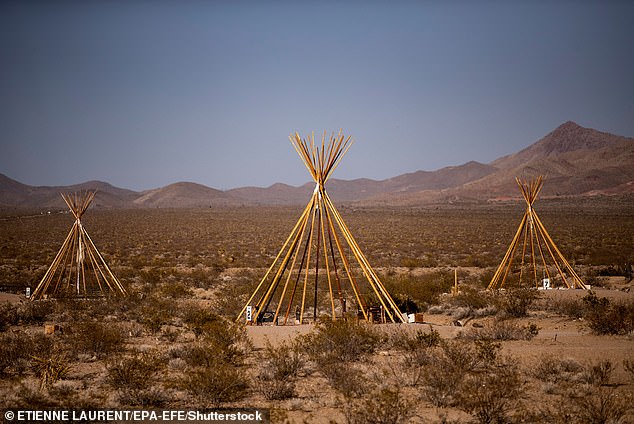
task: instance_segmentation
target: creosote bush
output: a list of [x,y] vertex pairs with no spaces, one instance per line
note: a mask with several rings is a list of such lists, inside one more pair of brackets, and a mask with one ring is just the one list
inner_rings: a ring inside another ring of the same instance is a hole
[[32,356],[36,355],[43,357],[50,355],[53,350],[53,341],[42,334],[30,335],[22,333],[15,334],[11,333],[2,333],[0,336],[0,376],[23,376],[31,364]]
[[[249,388],[248,379],[243,364],[248,351],[252,350],[251,342],[247,335],[244,327],[218,317],[208,320],[208,316],[203,314],[204,330],[196,343],[172,350],[170,357],[183,359],[187,366],[178,382],[178,386],[186,391],[194,397],[205,407],[216,407],[222,404],[239,400],[245,396]],[[202,316],[196,313],[192,316]]]
[[468,374],[461,385],[458,397],[457,407],[473,415],[478,423],[502,423],[509,422],[509,414],[517,408],[523,384],[518,367],[510,363],[503,366],[488,367],[487,372]]
[[311,360],[320,363],[336,361],[341,362],[357,361],[363,357],[374,352],[382,341],[381,335],[369,324],[355,320],[337,320],[335,321],[326,321],[318,323],[314,330],[301,338],[301,343]]
[[498,340],[502,341],[509,340],[530,340],[539,334],[539,328],[536,324],[532,323],[525,325],[521,325],[514,321],[510,320],[494,320],[486,325],[482,328],[471,328],[458,334],[458,337],[471,340]]
[[73,346],[75,352],[93,355],[99,358],[104,358],[113,353],[122,351],[125,347],[125,338],[122,330],[118,324],[95,322],[84,322],[75,324],[70,327],[69,335],[65,336]]
[[366,398],[364,398],[345,406],[344,413],[349,424],[393,424],[406,423],[413,414],[412,407],[412,402],[397,389],[381,388]]
[[611,302],[606,298],[598,298],[594,292],[590,291],[582,300],[586,311],[584,317],[587,321],[589,326],[595,333],[600,335],[613,334],[619,334],[624,335],[634,331],[634,301],[624,302]]
[[229,364],[216,363],[214,366],[206,367],[199,367],[189,371],[184,374],[180,381],[179,386],[191,394],[200,402],[202,407],[218,407],[224,403],[236,401],[242,398],[246,395],[248,388],[248,380],[244,370]]
[[119,400],[122,404],[134,406],[161,406],[165,403],[165,399],[160,390],[156,387],[157,375],[164,367],[164,363],[160,355],[156,352],[150,351],[151,352],[135,353],[130,356],[118,356],[106,362],[106,367],[107,371],[106,382],[113,388],[119,391]]
[[290,398],[295,396],[296,379],[306,366],[304,353],[297,341],[293,341],[283,342],[275,347],[267,340],[264,354],[261,360],[259,373],[257,377],[258,389],[268,400],[280,400]]
[[498,300],[498,306],[504,317],[519,318],[527,316],[529,309],[538,298],[539,294],[536,289],[528,288],[514,288],[512,289],[508,289],[502,293]]

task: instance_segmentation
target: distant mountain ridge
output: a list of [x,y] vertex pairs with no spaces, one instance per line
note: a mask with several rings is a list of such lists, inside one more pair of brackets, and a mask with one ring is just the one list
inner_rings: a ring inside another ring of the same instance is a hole
[[[327,184],[328,193],[335,201],[371,205],[420,205],[432,202],[481,201],[519,196],[514,177],[530,178],[542,174],[546,177],[542,196],[592,196],[603,195],[634,194],[634,138],[615,135],[580,126],[569,120],[536,142],[516,153],[499,158],[488,164],[471,161],[461,165],[444,167],[435,171],[418,171],[379,181],[365,178],[350,180],[331,179]],[[94,202],[96,207],[113,208],[163,208],[250,205],[301,204],[307,201],[314,187],[312,182],[296,187],[280,183],[265,188],[245,187],[222,191],[192,182],[180,182],[141,192],[118,188],[104,182],[92,181],[70,186],[51,187],[26,185],[0,174],[0,207],[60,208],[65,206],[58,193],[86,190],[99,190]]]

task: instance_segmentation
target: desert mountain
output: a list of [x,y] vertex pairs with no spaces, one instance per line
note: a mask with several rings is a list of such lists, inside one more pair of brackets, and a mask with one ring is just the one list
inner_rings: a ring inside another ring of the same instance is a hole
[[[431,202],[466,201],[479,201],[520,196],[514,180],[516,176],[527,178],[542,174],[546,177],[542,196],[562,195],[574,196],[634,194],[634,138],[620,136],[583,127],[569,121],[558,127],[537,142],[518,152],[495,160],[488,165],[472,161],[462,165],[446,167],[435,171],[418,171],[379,181],[365,178],[348,181],[333,179],[328,182],[328,194],[337,202],[357,202],[368,205],[419,205]],[[98,191],[94,204],[98,207],[120,208],[125,207],[203,207],[251,204],[301,204],[306,202],[314,188],[313,182],[296,187],[278,183],[266,188],[246,187],[222,191],[195,183],[181,182],[148,191],[139,192],[118,188],[104,182],[93,181],[67,187],[38,187],[25,185],[0,174],[0,207],[65,208],[59,193],[91,189]]]
[[409,205],[460,200],[468,200],[479,201],[520,196],[515,180],[516,176],[527,179],[541,175],[545,175],[545,183],[541,196],[566,196],[622,194],[632,193],[634,184],[634,138],[615,135],[580,126],[569,120],[535,143],[516,153],[500,158],[488,164],[494,170],[479,178],[473,178],[463,183],[434,190],[423,190],[411,193],[389,192],[363,202],[370,204],[375,203]]
[[499,169],[496,173],[468,187],[479,192],[488,192],[492,196],[505,196],[508,192],[508,185],[505,181],[513,180],[513,176],[533,177],[539,174],[545,175],[546,181],[542,192],[543,196],[562,195],[587,195],[610,191],[634,181],[634,138],[623,137],[582,127],[573,122],[566,122],[534,144],[515,154],[498,159],[491,164]]
[[97,190],[98,195],[93,202],[94,206],[98,207],[119,208],[129,206],[139,194],[134,191],[115,187],[108,183],[99,181],[90,181],[79,184],[68,186],[31,186],[20,183],[0,173],[0,207],[55,208],[67,208],[59,193],[63,192],[75,192],[91,190]]
[[227,193],[200,184],[188,182],[179,182],[160,188],[141,192],[139,196],[133,202],[135,205],[143,207],[166,208],[172,208],[183,207],[192,208],[225,205],[232,203],[232,197]]

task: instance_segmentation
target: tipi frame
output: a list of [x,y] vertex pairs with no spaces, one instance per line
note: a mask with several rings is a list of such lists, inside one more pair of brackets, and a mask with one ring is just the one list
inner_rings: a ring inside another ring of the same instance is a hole
[[[518,285],[522,286],[524,277],[528,280],[533,279],[536,288],[539,288],[540,278],[541,276],[543,288],[550,288],[550,282],[554,283],[548,266],[557,273],[564,285],[568,288],[576,288],[587,289],[587,287],[563,255],[552,239],[536,212],[533,206],[543,185],[543,176],[539,177],[526,183],[516,177],[516,181],[526,202],[526,210],[513,239],[507,250],[505,255],[493,276],[488,288],[495,289],[504,287],[512,268],[514,259],[521,244],[521,259]],[[538,275],[538,267],[542,268],[542,276]],[[528,267],[528,276],[523,272]]]
[[81,219],[93,200],[96,192],[91,191],[83,193],[60,194],[75,218],[75,222],[49,268],[32,294],[31,299],[36,300],[43,298],[44,296],[69,295],[73,294],[79,297],[86,297],[108,293],[127,295],[126,289],[113,273],[96,247],[82,224]]
[[[319,290],[327,285],[329,306],[324,308],[333,320],[346,315],[348,298],[353,299],[362,318],[368,321],[378,318],[372,314],[377,311],[381,321],[404,322],[402,314],[375,272],[325,190],[325,185],[352,143],[352,137],[345,137],[340,130],[336,136],[333,132],[327,143],[325,131],[322,137],[321,148],[315,144],[314,132],[306,139],[302,139],[298,133],[292,134],[290,140],[316,184],[311,198],[273,262],[237,317],[239,321],[248,309],[252,311],[250,323],[259,323],[267,312],[273,314],[272,322],[278,324],[278,318],[283,318],[283,325],[288,324],[289,316],[293,312],[292,323],[304,324],[306,304],[312,300],[313,321],[318,320]],[[375,307],[370,309],[367,298],[369,294]],[[354,276],[361,271],[361,279]]]

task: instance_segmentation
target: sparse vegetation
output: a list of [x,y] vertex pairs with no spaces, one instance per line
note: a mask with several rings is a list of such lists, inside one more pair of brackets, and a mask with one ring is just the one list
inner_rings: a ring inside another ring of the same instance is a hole
[[634,331],[634,301],[624,302],[611,302],[606,298],[598,298],[594,292],[590,292],[582,299],[586,310],[584,316],[588,321],[590,328],[598,334],[627,334]]
[[[495,205],[428,209],[340,209],[365,253],[404,312],[424,312],[425,325],[368,325],[356,322],[354,308],[349,304],[347,320],[321,322],[306,330],[253,346],[243,325],[232,323],[262,276],[297,216],[296,208],[254,208],[195,210],[91,211],[85,220],[107,261],[132,294],[127,298],[79,300],[73,298],[0,304],[0,393],[2,406],[38,408],[70,407],[165,408],[263,405],[290,423],[326,419],[336,422],[632,422],[633,366],[623,347],[631,345],[631,294],[618,271],[634,254],[630,236],[634,229],[631,205],[614,210],[597,204],[590,217],[570,212],[563,201],[545,199],[541,204],[540,215],[575,268],[595,287],[620,287],[622,291],[596,290],[596,295],[577,291],[506,290],[497,294],[484,290],[517,224],[515,215]],[[41,278],[68,229],[68,217],[64,214],[0,222],[0,286],[21,293]],[[252,334],[278,334],[277,327],[248,329]],[[58,324],[62,331],[44,336],[43,325]],[[458,268],[459,292],[452,295],[454,268]],[[576,350],[569,345],[572,336],[584,339]]]

